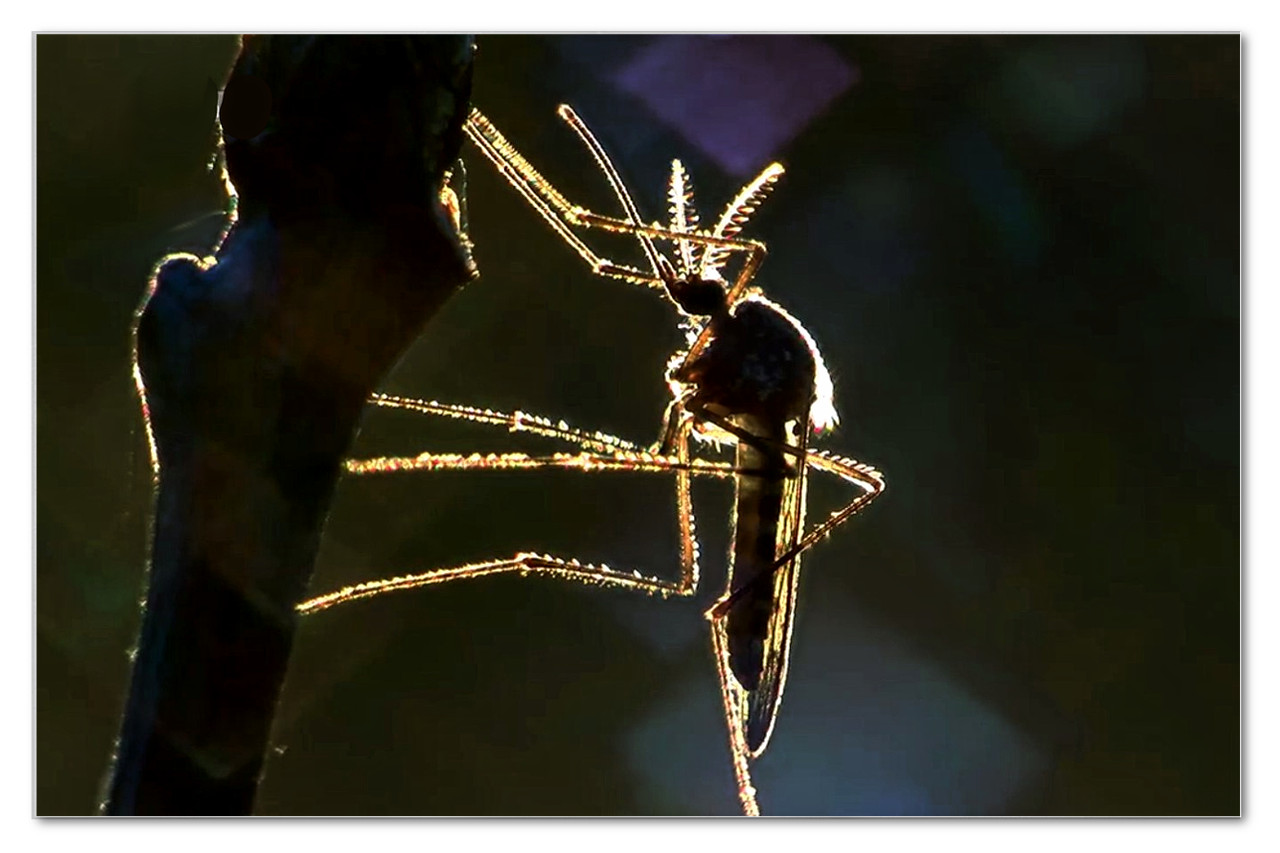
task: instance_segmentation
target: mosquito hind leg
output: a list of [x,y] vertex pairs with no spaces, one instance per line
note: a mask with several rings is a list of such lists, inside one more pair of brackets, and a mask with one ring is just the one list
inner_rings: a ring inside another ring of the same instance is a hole
[[862,490],[853,500],[830,514],[827,519],[816,525],[791,548],[777,558],[768,572],[762,572],[745,585],[714,604],[705,614],[708,620],[721,620],[732,606],[754,585],[767,581],[781,568],[830,535],[837,528],[863,509],[885,490],[884,477],[872,466],[822,452],[812,451],[806,454],[806,464],[810,467],[836,475]]
[[[645,248],[652,271],[648,273],[630,266],[616,263],[599,255],[586,244],[569,226],[578,224],[573,215],[578,208],[572,204],[523,157],[479,111],[473,109],[463,129],[481,153],[493,164],[500,174],[544,220],[560,238],[586,262],[595,274],[658,289],[663,287],[658,271],[656,253],[647,238],[637,237]],[[622,186],[623,197],[630,200]]]
[[778,559],[780,564],[792,557],[801,553],[828,536],[837,528],[863,509],[885,490],[884,476],[872,466],[850,459],[823,452],[809,452],[805,460],[810,467],[835,475],[863,491],[843,507],[831,513],[828,518],[810,530],[791,551]]

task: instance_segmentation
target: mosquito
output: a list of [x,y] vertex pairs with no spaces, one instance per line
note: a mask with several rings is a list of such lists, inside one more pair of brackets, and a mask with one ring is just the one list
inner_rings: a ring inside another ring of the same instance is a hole
[[[765,244],[739,234],[785,170],[772,162],[738,192],[709,231],[700,228],[690,177],[679,160],[673,160],[668,190],[669,223],[644,224],[629,190],[593,133],[567,104],[557,111],[590,154],[621,206],[622,216],[602,215],[572,204],[525,159],[479,110],[470,112],[465,134],[521,197],[598,276],[656,289],[679,311],[686,345],[669,359],[664,380],[671,394],[657,442],[644,446],[535,415],[375,394],[371,404],[534,434],[576,446],[577,451],[534,456],[521,453],[439,454],[347,460],[344,468],[353,474],[454,470],[576,470],[664,474],[674,479],[681,556],[678,580],[545,554],[530,553],[358,584],[302,602],[297,609],[304,614],[387,592],[503,573],[536,574],[664,596],[693,596],[699,584],[699,553],[690,487],[693,476],[733,480],[735,490],[726,590],[704,614],[709,623],[738,792],[745,815],[760,814],[749,766],[768,746],[785,686],[802,554],[870,503],[885,488],[884,477],[872,466],[811,448],[808,436],[830,430],[838,423],[831,380],[814,340],[798,321],[751,284],[766,254]],[[857,490],[852,500],[809,529],[805,528],[807,476],[810,469],[835,475]],[[577,232],[596,228],[635,237],[648,269],[614,262],[594,252]],[[733,462],[707,456],[723,446],[735,450]]]

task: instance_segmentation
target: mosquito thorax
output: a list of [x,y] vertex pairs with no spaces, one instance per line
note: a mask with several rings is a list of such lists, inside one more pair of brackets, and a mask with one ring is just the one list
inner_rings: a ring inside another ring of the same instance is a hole
[[687,386],[695,386],[694,400],[726,415],[753,415],[775,425],[775,431],[788,421],[807,416],[815,397],[822,397],[817,376],[822,373],[824,384],[829,382],[807,334],[791,316],[767,299],[757,295],[740,300],[733,309],[711,317],[711,338],[705,349],[690,361],[679,366],[672,374],[673,379]]

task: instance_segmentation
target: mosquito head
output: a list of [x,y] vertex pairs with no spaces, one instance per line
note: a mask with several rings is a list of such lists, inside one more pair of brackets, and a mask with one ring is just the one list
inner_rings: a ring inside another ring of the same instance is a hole
[[680,275],[665,257],[659,257],[660,274],[669,296],[685,314],[692,316],[717,316],[727,312],[727,294],[721,279],[709,277],[705,278],[693,274]]
[[721,283],[715,280],[690,278],[667,283],[667,290],[682,311],[692,316],[716,316],[727,312],[726,293]]

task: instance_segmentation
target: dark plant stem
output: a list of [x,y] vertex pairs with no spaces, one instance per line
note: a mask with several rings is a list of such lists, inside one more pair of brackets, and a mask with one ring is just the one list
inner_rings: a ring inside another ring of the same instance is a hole
[[306,593],[331,496],[366,397],[435,311],[469,276],[469,263],[439,196],[445,172],[457,157],[469,100],[472,39],[461,36],[269,36],[246,38],[225,89],[221,110],[228,173],[238,192],[238,218],[208,266],[189,257],[165,259],[136,325],[136,364],[158,463],[152,554],[143,620],[122,728],[102,810],[106,814],[241,815],[250,813],[294,637],[297,603]]

